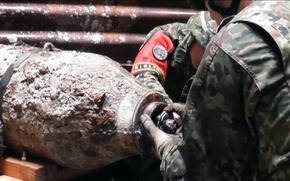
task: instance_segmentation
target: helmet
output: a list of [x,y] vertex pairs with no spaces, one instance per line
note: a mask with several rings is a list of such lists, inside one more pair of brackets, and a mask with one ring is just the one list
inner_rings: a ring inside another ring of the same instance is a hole
[[187,23],[187,28],[192,34],[199,43],[201,45],[204,47],[206,47],[206,46],[211,39],[216,33],[217,28],[218,26],[216,22],[217,21],[212,20],[208,11],[199,11],[196,16],[194,16],[190,17]]
[[[238,10],[241,0],[232,0],[231,6],[226,8],[218,5],[213,1],[215,0],[208,0],[208,5],[209,3],[210,8],[222,15],[224,17],[230,16],[236,14]],[[206,10],[205,1],[206,0],[188,0],[189,5],[193,7],[194,9],[199,10]]]
[[205,5],[205,0],[187,0],[187,1],[190,6],[191,7],[196,10],[201,11],[207,10],[206,6]]

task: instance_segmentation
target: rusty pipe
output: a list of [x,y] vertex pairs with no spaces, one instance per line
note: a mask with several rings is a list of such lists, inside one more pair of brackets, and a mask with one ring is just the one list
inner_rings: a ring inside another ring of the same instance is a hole
[[106,44],[110,45],[127,44],[141,44],[145,39],[146,35],[140,34],[113,33],[109,33],[87,32],[75,32],[53,31],[0,31],[0,42],[5,43],[9,42],[10,43],[16,42],[16,40],[21,40],[25,42],[43,42],[48,41],[54,43],[58,43],[62,44],[65,43],[88,44],[94,44],[99,45]]
[[186,19],[191,16],[196,14],[195,12],[189,9],[165,8],[148,8],[132,6],[124,6],[90,5],[86,5],[56,4],[48,4],[26,3],[28,4],[20,3],[0,3],[0,13],[8,15],[27,15],[36,16],[40,15],[51,16],[68,16],[72,18],[85,16],[102,17],[106,18],[115,17],[128,17],[132,19],[140,18],[157,18],[155,17],[163,18]]

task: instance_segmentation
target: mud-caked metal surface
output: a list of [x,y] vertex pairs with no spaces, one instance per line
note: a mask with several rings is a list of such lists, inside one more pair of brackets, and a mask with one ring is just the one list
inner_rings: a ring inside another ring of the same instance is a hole
[[[88,53],[82,53],[74,51],[46,51],[42,50],[31,55],[14,73],[4,95],[3,110],[3,116],[5,140],[9,147],[20,151],[22,150],[48,158],[66,167],[81,169],[93,169],[103,167],[123,158],[140,153],[138,142],[140,131],[138,127],[138,120],[146,105],[153,101],[164,101],[161,96],[144,88],[125,70],[119,64],[104,56]],[[2,76],[9,65],[26,52],[30,51],[33,47],[25,46],[0,45],[0,72]]]

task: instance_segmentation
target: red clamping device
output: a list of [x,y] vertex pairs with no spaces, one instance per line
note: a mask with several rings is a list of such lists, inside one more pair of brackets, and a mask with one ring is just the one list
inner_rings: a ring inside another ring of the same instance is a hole
[[134,75],[145,72],[151,72],[157,75],[160,80],[165,80],[166,75],[167,71],[167,62],[168,54],[173,50],[174,46],[173,42],[169,36],[164,32],[164,31],[160,30],[153,34],[141,48],[138,54],[135,59],[132,69],[131,73]]

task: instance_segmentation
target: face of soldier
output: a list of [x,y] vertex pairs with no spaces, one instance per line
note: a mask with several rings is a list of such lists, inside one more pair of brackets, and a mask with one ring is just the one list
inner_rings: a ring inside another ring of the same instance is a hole
[[190,54],[192,65],[193,67],[197,68],[200,63],[201,60],[205,50],[197,41],[192,45],[190,52]]

